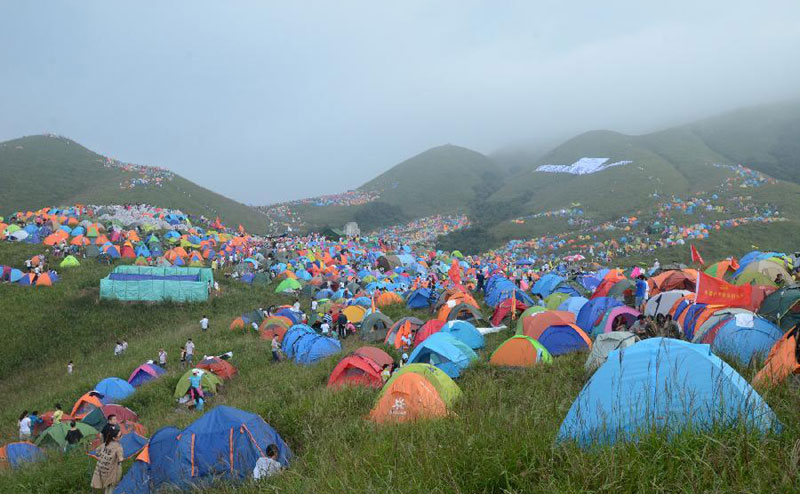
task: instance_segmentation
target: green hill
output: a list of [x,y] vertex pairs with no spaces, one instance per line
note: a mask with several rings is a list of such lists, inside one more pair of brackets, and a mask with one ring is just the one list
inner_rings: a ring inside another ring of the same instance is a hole
[[66,138],[47,136],[31,136],[0,143],[0,190],[0,215],[12,213],[19,210],[33,210],[48,206],[81,203],[107,204],[136,203],[146,203],[213,218],[218,215],[230,225],[242,224],[252,231],[259,232],[265,229],[265,217],[254,209],[199,186],[179,176],[166,171],[172,178],[157,185],[120,186],[142,177],[140,173],[115,166],[103,166],[107,159]]
[[367,192],[379,192],[380,196],[378,200],[359,206],[330,206],[322,207],[307,205],[294,207],[312,229],[330,225],[338,228],[348,221],[357,221],[362,228],[367,230],[430,215],[466,212],[473,201],[480,197],[488,196],[501,181],[503,173],[491,159],[477,152],[455,145],[445,145],[430,149],[402,162],[361,186],[359,190]]

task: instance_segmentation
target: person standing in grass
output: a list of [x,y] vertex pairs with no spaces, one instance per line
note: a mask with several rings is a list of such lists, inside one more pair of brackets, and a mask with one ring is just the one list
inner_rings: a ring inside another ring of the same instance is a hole
[[65,438],[66,442],[65,452],[69,452],[77,448],[80,443],[83,439],[83,435],[81,431],[77,429],[76,421],[70,421],[70,429],[67,433]]
[[62,418],[64,414],[62,407],[59,403],[54,404],[55,410],[52,418],[53,420],[53,425],[61,423]]
[[105,435],[107,431],[114,430],[120,433],[121,429],[118,423],[118,420],[115,414],[110,414],[107,418],[107,422],[101,430],[101,434]]
[[32,434],[32,429],[31,420],[28,414],[28,410],[24,410],[20,416],[18,422],[19,433],[19,437],[20,441],[30,441]]
[[281,346],[277,335],[272,338],[271,347],[273,362],[279,362],[280,358],[279,354],[281,350]]
[[159,364],[162,368],[166,369],[167,367],[167,353],[164,348],[160,348],[158,354],[158,358]]
[[123,352],[123,350],[122,345],[120,341],[117,341],[114,350],[114,355],[116,356],[120,356]]
[[68,375],[72,375],[74,371],[74,365],[72,360],[70,360],[67,365],[67,371]]
[[185,350],[185,359],[188,366],[193,366],[193,357],[195,348],[195,344],[193,342],[191,338],[189,338],[184,346]]
[[120,432],[115,430],[110,430],[103,434],[103,443],[96,451],[98,461],[91,480],[91,487],[95,489],[101,489],[104,494],[112,494],[114,489],[121,479],[122,470],[121,465],[124,459],[123,448],[119,442]]
[[203,315],[202,319],[200,321],[200,326],[203,331],[204,331],[208,330],[209,326],[209,320],[206,315]]
[[44,423],[43,419],[39,417],[39,412],[35,409],[29,416],[29,417],[31,421],[31,426],[32,436],[35,431],[36,431],[36,427],[40,424]]
[[274,444],[269,444],[266,449],[266,456],[259,457],[255,465],[253,472],[253,477],[255,481],[275,475],[281,472],[282,466],[278,461],[278,447]]

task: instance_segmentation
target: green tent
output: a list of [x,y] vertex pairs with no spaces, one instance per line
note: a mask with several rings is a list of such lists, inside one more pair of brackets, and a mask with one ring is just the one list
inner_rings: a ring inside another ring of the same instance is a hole
[[279,284],[275,290],[275,293],[281,293],[294,290],[298,290],[302,288],[301,284],[295,279],[291,278],[286,278]]
[[783,331],[787,331],[800,322],[800,285],[794,285],[782,288],[767,296],[762,303],[759,309],[759,314],[777,324]]
[[72,255],[68,255],[62,261],[61,260],[60,267],[64,268],[69,267],[73,267],[80,266],[80,264],[78,260]]
[[[411,372],[418,374],[424,377],[434,386],[447,407],[451,406],[462,396],[462,392],[455,382],[443,371],[433,365],[420,363],[415,363],[406,365],[395,372],[383,387],[384,390],[389,389],[391,383],[404,373]],[[383,390],[379,397],[383,395]]]
[[[70,428],[70,424],[65,422],[53,425],[42,432],[36,440],[35,445],[42,447],[50,447],[65,448],[67,444],[66,441],[66,435]],[[76,422],[76,427],[83,435],[82,443],[89,443],[97,436],[98,430],[88,424],[81,422]]]
[[546,309],[551,310],[557,310],[560,305],[567,299],[571,297],[569,294],[560,292],[554,292],[544,299]]
[[190,388],[190,378],[195,370],[199,371],[201,374],[201,386],[205,394],[206,393],[216,393],[218,386],[222,385],[221,379],[211,372],[200,369],[191,369],[181,376],[176,386],[174,396],[177,400],[187,394]]
[[6,228],[5,232],[9,234],[9,235],[18,231],[21,230],[21,227],[15,224],[9,224]]
[[733,284],[741,286],[746,284],[770,286],[776,288],[776,284],[767,276],[757,271],[745,271],[736,277]]
[[532,315],[536,313],[543,312],[548,309],[544,308],[546,307],[534,305],[525,310],[518,318],[517,323],[516,330],[517,334],[522,334],[523,330],[523,319]]
[[552,363],[553,359],[547,348],[542,345],[539,341],[524,334],[519,334],[513,336],[499,345],[491,355],[489,360],[491,361],[495,354],[503,348],[507,344],[514,345],[520,339],[527,343],[540,354],[540,356],[536,363]]
[[462,253],[458,250],[454,250],[453,252],[452,250],[451,256],[454,257],[461,259],[464,257]]
[[101,408],[95,408],[85,416],[81,421],[83,423],[90,426],[99,431],[107,424],[107,420]]

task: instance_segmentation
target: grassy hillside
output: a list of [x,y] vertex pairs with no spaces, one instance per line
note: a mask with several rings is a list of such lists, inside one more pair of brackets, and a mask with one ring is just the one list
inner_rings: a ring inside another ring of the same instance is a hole
[[251,208],[208,190],[176,175],[173,180],[163,182],[162,186],[147,185],[121,189],[119,184],[135,178],[139,175],[116,168],[107,168],[102,165],[103,157],[68,139],[48,136],[31,136],[0,143],[0,215],[22,210],[33,210],[52,205],[69,205],[75,203],[117,204],[130,202],[151,204],[213,218],[218,215],[230,225],[241,223],[251,231],[264,231],[264,216]]
[[[358,188],[365,191],[380,191],[380,200],[357,206],[335,206],[319,207],[307,205],[293,208],[304,218],[312,229],[328,225],[340,228],[345,222],[355,220],[365,230],[431,215],[464,212],[476,198],[487,195],[501,183],[503,172],[491,159],[477,152],[459,146],[445,145],[430,149],[399,164]],[[394,221],[383,221],[387,217]]]
[[[559,425],[585,382],[582,354],[556,358],[553,365],[523,370],[493,369],[484,362],[509,332],[490,336],[478,362],[457,381],[464,395],[450,419],[396,426],[377,426],[365,420],[378,392],[364,389],[329,390],[325,384],[336,357],[308,367],[270,362],[268,343],[251,334],[226,329],[233,317],[251,308],[283,301],[269,289],[261,290],[222,280],[222,296],[209,303],[187,306],[147,306],[96,302],[98,277],[109,268],[89,265],[65,273],[62,282],[47,290],[0,285],[0,296],[13,302],[0,315],[0,326],[9,347],[0,348],[0,395],[7,406],[0,407],[0,436],[3,441],[16,437],[15,420],[21,409],[50,409],[55,402],[69,404],[105,376],[124,377],[164,346],[170,354],[170,372],[161,379],[145,385],[123,403],[136,411],[151,432],[165,425],[187,426],[199,415],[177,407],[171,395],[180,373],[176,370],[178,348],[190,336],[196,341],[198,354],[232,351],[239,372],[208,405],[227,404],[258,413],[280,433],[296,455],[290,470],[260,485],[219,485],[202,492],[247,494],[259,492],[307,493],[375,492],[432,493],[545,493],[688,492],[740,493],[745,492],[795,492],[797,463],[791,449],[800,432],[800,398],[788,383],[764,396],[786,426],[781,433],[762,437],[737,430],[723,430],[710,434],[682,434],[670,439],[655,433],[637,444],[587,451],[554,444]],[[53,452],[48,461],[17,471],[0,473],[0,492],[43,494],[87,493],[94,461],[79,452],[66,456]],[[0,262],[20,263],[34,247],[1,245]],[[130,348],[122,357],[113,357],[113,341],[125,336]],[[197,321],[204,312],[211,317],[212,330],[201,334]],[[12,354],[27,345],[41,350],[25,353],[22,365]],[[66,377],[65,364],[70,357],[76,364],[76,375]],[[353,350],[361,342],[349,338],[345,350]],[[393,318],[410,311],[391,308]],[[35,313],[46,310],[47,324]],[[750,379],[755,369],[740,369]],[[415,310],[416,315],[426,319],[430,316]]]

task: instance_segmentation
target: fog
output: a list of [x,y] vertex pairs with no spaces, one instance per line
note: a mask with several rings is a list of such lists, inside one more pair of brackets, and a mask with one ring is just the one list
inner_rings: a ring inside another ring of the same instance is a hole
[[164,166],[206,187],[253,205],[352,189],[395,164],[430,147],[450,142],[486,153],[555,140],[597,127],[639,134],[738,107],[796,97],[800,83],[800,1],[751,2],[726,0],[655,2],[625,1],[587,2],[540,1],[502,2],[457,1],[347,2],[142,1],[138,2],[5,0],[0,8],[0,140],[47,132],[65,135],[96,151],[129,162]]

